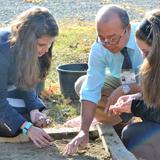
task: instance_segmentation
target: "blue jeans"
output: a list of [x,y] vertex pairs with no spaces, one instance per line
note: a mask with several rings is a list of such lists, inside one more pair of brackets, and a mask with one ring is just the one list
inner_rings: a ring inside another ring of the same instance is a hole
[[160,124],[158,123],[153,122],[149,121],[144,121],[142,122],[134,123],[127,126],[122,130],[122,140],[127,149],[134,153],[137,158],[141,158],[147,160],[159,160],[160,158]]

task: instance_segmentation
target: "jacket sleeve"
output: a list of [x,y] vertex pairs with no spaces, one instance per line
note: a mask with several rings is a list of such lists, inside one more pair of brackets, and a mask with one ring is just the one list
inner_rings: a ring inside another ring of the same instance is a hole
[[15,135],[18,131],[19,130],[21,125],[25,122],[25,119],[8,103],[7,98],[7,90],[8,72],[8,66],[9,68],[8,60],[3,54],[1,48],[0,50],[0,123],[4,125],[4,127],[5,127],[10,131],[12,135]]
[[35,109],[39,109],[41,112],[45,107],[45,105],[44,104],[38,96],[35,89],[31,89],[28,91],[22,91],[22,97],[25,103],[26,107],[28,111],[29,112]]
[[154,121],[155,122],[160,123],[160,108],[156,107],[158,108],[154,107],[149,107],[145,104],[143,100],[133,100],[132,103],[131,107],[131,111],[134,115],[135,116],[140,117],[144,120]]

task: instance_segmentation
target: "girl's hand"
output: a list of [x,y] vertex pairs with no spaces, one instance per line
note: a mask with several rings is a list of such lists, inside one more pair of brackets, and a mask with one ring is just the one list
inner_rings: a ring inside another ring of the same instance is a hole
[[133,99],[137,98],[137,95],[135,94],[131,95],[129,95],[121,96],[113,106],[112,104],[109,108],[109,114],[114,115],[120,115],[124,112],[127,113],[131,113],[131,104]]
[[120,115],[124,112],[127,113],[131,113],[131,107],[132,99],[128,98],[127,100],[123,100],[126,98],[122,97],[117,101],[118,102],[114,105],[111,105],[109,109],[110,114],[113,115]]
[[31,122],[36,126],[42,128],[46,127],[47,126],[51,123],[51,120],[43,113],[41,113],[37,108],[36,110],[32,110],[30,113]]
[[138,94],[134,94],[122,96],[119,98],[115,104],[110,106],[109,109],[108,113],[112,115],[119,115],[123,113],[123,112],[127,113],[131,113],[131,108],[132,100],[136,99],[140,99],[142,98],[142,94],[140,93],[136,93]]
[[51,143],[53,140],[43,129],[33,126],[31,126],[28,131],[28,136],[33,142],[36,146],[40,148],[45,147],[51,145]]

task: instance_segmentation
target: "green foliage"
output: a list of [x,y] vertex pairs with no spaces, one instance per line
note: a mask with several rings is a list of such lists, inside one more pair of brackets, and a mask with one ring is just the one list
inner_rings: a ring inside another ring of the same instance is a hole
[[60,94],[54,94],[56,95],[51,95],[47,97],[43,98],[43,99],[47,105],[47,111],[46,111],[48,116],[50,116],[54,122],[53,124],[62,124],[67,120],[71,118],[77,116],[75,115],[79,114],[80,105],[78,101],[73,102],[69,99],[64,99],[64,97]]
[[71,24],[67,26],[68,23],[72,23],[67,21],[67,22],[64,23],[64,22],[60,24],[60,34],[57,40],[57,42],[54,49],[55,56],[58,61],[56,62],[61,63],[82,62],[86,62],[88,57],[88,53],[91,45],[95,39],[95,30],[93,24],[92,25],[88,23],[88,25],[85,21],[84,23],[78,21],[72,22],[75,24],[71,25]]

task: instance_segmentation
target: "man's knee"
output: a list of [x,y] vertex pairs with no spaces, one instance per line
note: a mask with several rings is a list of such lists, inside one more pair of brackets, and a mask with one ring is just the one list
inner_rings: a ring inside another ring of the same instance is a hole
[[86,78],[86,75],[79,77],[75,83],[74,87],[75,91],[79,97],[80,93],[80,92],[82,85]]

